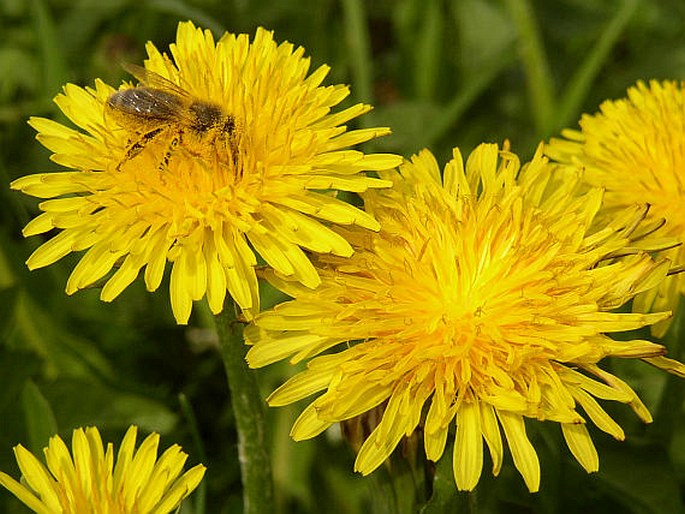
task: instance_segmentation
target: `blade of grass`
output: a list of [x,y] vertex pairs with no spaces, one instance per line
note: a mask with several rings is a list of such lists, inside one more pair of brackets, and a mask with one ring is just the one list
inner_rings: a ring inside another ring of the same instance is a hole
[[560,100],[557,117],[558,126],[554,127],[554,133],[573,122],[579,115],[580,107],[584,101],[590,88],[603,66],[616,43],[636,11],[638,4],[638,0],[625,0],[602,32],[600,37],[596,44],[588,54],[584,61],[574,74]]
[[417,96],[421,99],[430,100],[434,98],[441,59],[441,45],[443,40],[444,24],[444,16],[437,1],[431,0],[424,7],[422,25],[416,41],[415,65],[416,69],[414,75],[416,82]]
[[[344,24],[347,43],[350,52],[352,73],[354,84],[353,97],[365,102],[373,102],[371,55],[370,45],[365,4],[362,0],[343,0]],[[359,122],[364,126],[364,118]]]
[[506,6],[518,31],[518,39],[519,51],[526,78],[529,99],[536,130],[540,136],[545,137],[551,132],[555,110],[554,90],[549,65],[545,53],[540,32],[529,0],[506,0]]
[[430,146],[434,144],[454,128],[464,113],[505,67],[511,63],[512,57],[504,57],[491,64],[490,66],[483,67],[481,71],[465,84],[447,105],[442,109],[440,117],[434,120],[421,143],[421,146]]

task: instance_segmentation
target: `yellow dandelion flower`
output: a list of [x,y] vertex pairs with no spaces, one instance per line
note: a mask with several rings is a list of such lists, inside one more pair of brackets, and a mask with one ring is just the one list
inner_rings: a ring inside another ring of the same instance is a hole
[[181,475],[187,456],[178,445],[172,445],[157,459],[159,434],[151,433],[136,450],[137,427],[131,426],[126,433],[122,442],[115,463],[113,444],[108,442],[106,450],[96,427],[80,428],[73,431],[72,442],[72,454],[59,436],[52,437],[44,450],[47,467],[20,444],[13,449],[22,475],[21,483],[4,473],[0,471],[0,483],[33,511],[40,514],[166,514],[174,510],[200,484],[205,472],[205,466],[197,465]]
[[[628,384],[597,366],[604,357],[638,358],[680,374],[685,366],[664,357],[664,347],[644,340],[614,341],[606,333],[635,329],[665,319],[670,313],[611,313],[636,294],[653,287],[665,276],[669,265],[631,248],[646,208],[634,207],[600,228],[592,224],[603,199],[599,188],[576,196],[580,182],[569,175],[553,176],[540,148],[532,161],[521,169],[517,156],[492,144],[478,146],[465,165],[457,148],[442,177],[433,155],[425,150],[395,171],[381,174],[394,182],[393,189],[364,193],[365,207],[382,225],[379,234],[341,228],[356,249],[351,259],[317,256],[323,284],[314,292],[268,271],[269,280],[295,298],[257,316],[246,330],[249,364],[255,368],[292,356],[292,363],[308,359],[306,370],[294,376],[268,397],[272,406],[284,405],[322,392],[300,415],[290,434],[297,440],[314,437],[332,424],[384,407],[383,417],[359,450],[354,467],[364,475],[375,470],[404,438],[421,426],[427,458],[436,462],[443,454],[450,429],[456,427],[453,461],[455,483],[460,490],[472,490],[479,480],[483,463],[483,440],[490,450],[495,476],[503,463],[503,433],[515,464],[530,491],[538,491],[540,478],[538,456],[527,436],[525,418],[558,422],[571,453],[589,473],[598,469],[598,456],[585,424],[588,420],[618,440],[625,434],[595,399],[627,403],[645,423],[651,420],[649,412]],[[336,353],[318,354],[346,342]]]
[[[546,150],[547,155],[567,169],[582,168],[585,182],[593,187],[602,187],[606,189],[604,209],[607,217],[613,216],[616,211],[635,204],[648,203],[651,207],[648,217],[654,221],[667,220],[662,232],[681,240],[685,238],[685,197],[682,174],[685,164],[685,89],[683,83],[650,81],[648,85],[641,82],[627,90],[627,98],[603,102],[598,113],[582,116],[579,130],[566,130],[561,133],[565,139],[552,139]],[[685,277],[680,273],[672,273],[656,288],[638,295],[632,307],[639,312],[673,310],[677,307],[681,294],[685,292]],[[685,246],[678,246],[664,251],[661,255],[674,263],[676,270],[685,266]],[[669,325],[670,319],[652,326],[652,332],[657,336],[663,336]]]
[[57,229],[57,233],[30,256],[26,264],[32,269],[47,266],[70,253],[87,250],[71,274],[65,290],[69,294],[107,278],[100,295],[103,301],[113,301],[144,269],[146,289],[153,291],[160,286],[167,261],[171,262],[170,293],[174,315],[179,324],[188,322],[193,302],[206,296],[213,313],[221,312],[227,291],[248,317],[260,309],[255,270],[257,254],[281,274],[314,288],[321,281],[304,250],[348,256],[353,252],[348,242],[329,227],[333,223],[379,229],[374,218],[324,191],[330,189],[358,192],[390,184],[364,175],[362,171],[392,168],[400,163],[398,155],[364,154],[349,147],[389,133],[385,127],[348,131],[345,123],[371,110],[369,105],[357,104],[333,114],[331,110],[350,94],[344,85],[321,86],[329,68],[325,65],[308,74],[310,62],[303,50],[288,43],[276,44],[272,33],[260,28],[251,43],[247,34],[225,34],[216,44],[211,34],[185,22],[179,24],[176,42],[170,46],[170,57],[148,42],[145,67],[126,66],[140,84],[124,84],[117,90],[97,80],[93,89],[67,84],[54,101],[80,131],[41,117],[29,121],[38,132],[37,139],[53,152],[52,159],[72,171],[35,174],[13,181],[12,188],[46,200],[39,205],[43,212],[24,228],[25,237]]

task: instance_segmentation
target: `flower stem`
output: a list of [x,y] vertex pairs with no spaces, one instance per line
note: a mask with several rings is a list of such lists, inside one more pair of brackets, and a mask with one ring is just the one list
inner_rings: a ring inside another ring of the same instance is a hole
[[227,302],[222,312],[215,317],[221,352],[227,376],[238,436],[238,449],[243,487],[244,514],[262,514],[274,511],[274,499],[271,466],[266,435],[266,429],[264,405],[260,395],[254,371],[249,369],[245,360],[246,349],[243,339],[243,325],[236,318],[236,307]]

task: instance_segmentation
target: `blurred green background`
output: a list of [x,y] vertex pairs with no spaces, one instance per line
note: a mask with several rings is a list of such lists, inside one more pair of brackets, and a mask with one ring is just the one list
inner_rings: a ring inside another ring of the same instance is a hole
[[[203,490],[183,505],[184,514],[240,512],[241,492],[234,426],[224,373],[207,306],[197,305],[188,328],[175,325],[165,287],[150,295],[139,280],[110,305],[99,301],[96,287],[69,298],[63,293],[67,278],[79,256],[70,256],[47,268],[30,273],[23,263],[44,238],[22,239],[21,228],[38,212],[36,200],[9,190],[8,183],[21,175],[58,169],[25,122],[31,114],[65,121],[51,100],[66,82],[89,86],[98,77],[116,86],[125,76],[119,63],[142,61],[147,39],[163,50],[174,40],[177,21],[190,19],[220,36],[224,31],[253,33],[260,25],[274,30],[278,41],[288,40],[305,47],[314,67],[326,63],[333,68],[326,83],[351,83],[353,100],[371,103],[377,108],[358,122],[364,126],[391,126],[394,134],[370,145],[370,149],[396,152],[407,156],[428,145],[443,164],[456,145],[466,153],[480,142],[510,140],[514,150],[527,159],[539,141],[575,124],[582,112],[595,112],[602,99],[622,97],[636,79],[685,79],[685,2],[679,0],[319,0],[0,0],[0,384],[0,469],[19,477],[11,448],[19,442],[38,452],[53,432],[69,441],[73,427],[97,424],[106,439],[119,442],[129,423],[161,433],[164,448],[178,441],[190,455],[190,464],[202,460],[209,467]],[[592,433],[600,453],[601,472],[589,477],[571,457],[555,424],[527,423],[542,464],[541,493],[529,495],[508,456],[499,478],[490,477],[488,457],[477,493],[452,495],[450,449],[433,473],[451,487],[439,488],[424,512],[591,513],[681,513],[685,473],[684,384],[642,365],[628,362],[609,362],[641,395],[655,416],[655,423],[643,427],[625,405],[607,407],[626,430],[627,441],[619,444],[595,429]],[[298,408],[269,409],[278,504],[281,513],[348,513],[413,512],[429,488],[421,467],[398,458],[366,479],[352,473],[353,452],[335,431],[304,443],[293,443],[287,435]],[[258,371],[265,396],[291,372],[285,364]],[[8,492],[0,489],[0,512],[28,512]],[[672,356],[678,356],[680,325],[677,319],[668,341]],[[386,472],[394,475],[395,490],[382,480]]]

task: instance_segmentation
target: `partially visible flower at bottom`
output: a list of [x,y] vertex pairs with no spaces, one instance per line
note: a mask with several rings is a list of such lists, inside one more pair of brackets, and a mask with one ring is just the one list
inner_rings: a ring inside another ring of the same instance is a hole
[[599,469],[599,457],[585,424],[589,421],[618,440],[625,439],[623,430],[598,403],[597,399],[627,403],[642,421],[651,422],[651,414],[628,384],[597,365],[605,357],[639,359],[683,377],[685,365],[665,357],[665,347],[645,340],[615,341],[606,333],[633,330],[668,318],[668,312],[646,314],[611,312],[641,292],[657,286],[669,270],[668,260],[654,261],[644,250],[652,233],[641,224],[648,208],[640,205],[617,214],[610,222],[597,226],[594,219],[603,202],[601,188],[580,193],[581,182],[570,174],[554,175],[540,148],[532,161],[522,168],[516,155],[495,145],[480,145],[464,165],[458,149],[442,174],[432,154],[425,150],[395,171],[379,174],[394,183],[391,189],[362,193],[366,210],[382,224],[377,235],[352,228],[339,230],[356,250],[349,260],[325,254],[315,257],[323,283],[314,292],[268,270],[266,278],[295,299],[259,314],[245,332],[250,366],[259,367],[291,356],[293,363],[308,359],[306,370],[293,376],[267,399],[272,406],[285,405],[322,392],[299,417],[290,433],[296,441],[314,437],[333,424],[384,408],[381,420],[359,449],[354,469],[368,475],[386,460],[404,437],[422,427],[426,457],[434,462],[442,457],[451,428],[456,427],[453,461],[454,480],[460,490],[472,490],[478,483],[483,467],[483,440],[489,448],[496,476],[503,462],[502,430],[515,464],[530,491],[539,490],[540,472],[538,456],[526,433],[525,418],[559,423],[569,451],[589,473]]
[[0,472],[0,484],[35,512],[41,514],[79,514],[83,513],[104,514],[167,514],[176,508],[201,483],[206,467],[199,464],[181,475],[187,456],[178,445],[171,446],[157,459],[159,437],[157,433],[150,434],[136,451],[137,427],[131,426],[125,434],[115,463],[113,445],[109,442],[105,451],[99,432],[96,427],[80,428],[73,431],[72,442],[72,454],[59,436],[52,437],[44,451],[47,463],[47,468],[32,454],[20,444],[13,449],[22,475],[21,484],[5,473]]

